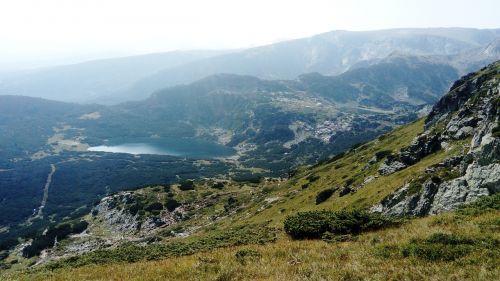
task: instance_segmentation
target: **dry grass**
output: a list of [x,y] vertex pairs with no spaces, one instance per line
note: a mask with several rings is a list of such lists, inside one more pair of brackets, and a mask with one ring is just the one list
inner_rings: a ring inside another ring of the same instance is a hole
[[[452,213],[414,220],[399,227],[361,235],[357,241],[329,243],[318,240],[292,241],[282,233],[276,243],[222,248],[186,256],[155,261],[120,264],[90,265],[78,268],[66,268],[53,271],[38,271],[30,273],[13,272],[3,276],[5,280],[291,280],[500,280],[500,269],[485,252],[476,251],[453,262],[433,262],[414,257],[403,257],[401,247],[414,238],[424,239],[437,232],[465,235],[473,239],[491,238],[500,240],[500,233],[492,228],[485,232],[484,222],[499,220],[500,212],[496,211],[459,221]],[[463,143],[456,143],[454,148],[446,151],[442,150],[423,159],[419,163],[389,176],[382,176],[361,188],[356,192],[340,198],[337,193],[321,205],[315,205],[315,195],[326,188],[343,186],[348,178],[355,178],[354,185],[359,185],[366,176],[377,174],[378,163],[364,169],[368,161],[377,151],[388,150],[395,152],[408,144],[415,136],[423,131],[423,119],[397,130],[378,140],[352,151],[339,160],[304,171],[288,182],[267,184],[258,188],[254,187],[228,186],[229,190],[243,203],[240,211],[222,218],[210,228],[203,228],[196,234],[202,236],[216,229],[225,229],[233,225],[266,223],[270,226],[281,228],[286,215],[308,210],[323,209],[363,208],[371,206],[411,179],[419,175],[429,166],[460,152]],[[210,216],[223,212],[222,202],[200,212],[196,219],[185,221],[186,225],[203,224]],[[260,257],[240,260],[234,256],[239,250],[252,250],[260,253]],[[312,183],[305,189],[300,188],[311,174],[320,178]],[[380,254],[381,249],[392,249],[388,253]],[[266,203],[266,199],[273,198],[272,203]]]
[[[129,264],[95,265],[72,269],[64,269],[53,272],[43,271],[28,275],[19,274],[4,276],[5,280],[51,280],[55,281],[72,280],[197,280],[498,280],[500,276],[500,267],[480,252],[471,254],[452,262],[432,262],[413,257],[409,258],[402,257],[397,250],[392,257],[382,257],[376,254],[376,249],[384,245],[400,246],[413,238],[421,238],[437,232],[452,233],[474,237],[492,237],[500,240],[500,233],[487,234],[482,231],[481,222],[500,218],[500,212],[495,211],[471,219],[457,220],[452,213],[413,220],[399,228],[390,229],[364,234],[356,241],[337,243],[328,243],[318,240],[295,241],[283,237],[273,244],[244,246],[217,249],[209,252],[151,262],[141,262]],[[262,256],[246,260],[236,259],[235,254],[241,249],[257,251]]]

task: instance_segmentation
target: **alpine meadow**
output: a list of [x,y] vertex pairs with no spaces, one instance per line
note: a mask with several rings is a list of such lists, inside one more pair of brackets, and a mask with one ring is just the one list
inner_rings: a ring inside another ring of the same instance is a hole
[[0,280],[12,281],[145,280],[343,280],[500,280],[500,29],[499,4],[492,0],[394,1],[237,1],[81,0],[6,0],[0,4]]

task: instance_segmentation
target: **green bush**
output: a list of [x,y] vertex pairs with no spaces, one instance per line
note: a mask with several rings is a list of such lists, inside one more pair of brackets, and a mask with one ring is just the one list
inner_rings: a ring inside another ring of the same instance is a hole
[[381,150],[383,151],[379,151],[375,153],[375,154],[377,161],[378,161],[386,157],[392,153],[392,151],[390,150]]
[[226,204],[224,204],[224,208],[227,213],[233,209],[237,208],[239,205],[239,203],[237,199],[231,196],[228,199]]
[[224,188],[224,183],[222,182],[215,182],[212,186],[212,188],[221,190],[222,189]]
[[102,249],[63,259],[52,261],[47,264],[46,269],[53,270],[58,268],[67,267],[72,268],[92,264],[103,264],[127,262],[135,262],[143,260],[157,260],[169,257],[175,257],[185,255],[190,255],[197,252],[206,251],[217,248],[251,244],[262,244],[276,241],[277,230],[263,225],[254,225],[243,225],[231,228],[216,231],[207,235],[195,237],[191,240],[180,240],[162,244],[155,244],[144,246],[139,246],[133,243],[123,244],[119,247],[111,249]]
[[331,188],[322,191],[317,194],[316,199],[316,205],[323,203],[325,201],[331,197],[336,190],[336,189]]
[[356,235],[362,232],[379,229],[399,224],[399,221],[377,214],[372,214],[365,211],[355,210],[350,211],[318,211],[302,212],[291,216],[287,216],[284,223],[284,229],[293,239],[308,239],[306,238],[319,239],[327,232],[331,233],[334,235],[343,235],[347,234]]
[[307,177],[306,179],[311,183],[312,183],[320,179],[320,176],[314,175],[312,174],[308,176]]
[[253,173],[249,172],[240,172],[233,176],[232,178],[235,182],[242,183],[252,183],[256,184],[260,183],[263,179],[263,176],[260,174]]
[[86,229],[89,224],[85,221],[80,221],[76,222],[72,222],[64,223],[54,226],[49,227],[45,233],[35,236],[32,241],[30,245],[23,248],[22,253],[23,257],[29,258],[40,254],[40,252],[44,249],[54,246],[56,238],[59,242],[60,241],[66,238],[71,234],[80,233]]
[[72,234],[73,233],[80,233],[84,231],[88,227],[89,223],[83,220],[73,224]]
[[190,180],[186,180],[181,182],[180,183],[179,189],[183,191],[192,190],[196,189],[195,188],[194,181]]
[[178,201],[172,198],[168,198],[165,204],[165,208],[166,207],[168,211],[172,212],[173,211],[178,207],[181,205]]
[[131,215],[134,216],[140,211],[138,210],[142,210],[142,204],[136,203],[134,203],[134,204],[126,206],[126,208]]
[[163,208],[163,204],[159,202],[155,202],[153,203],[152,203],[145,207],[145,210],[150,212],[162,210]]

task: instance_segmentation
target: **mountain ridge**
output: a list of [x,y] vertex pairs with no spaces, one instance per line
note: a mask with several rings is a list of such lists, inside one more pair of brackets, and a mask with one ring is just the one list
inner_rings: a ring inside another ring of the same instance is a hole
[[[105,197],[96,204],[92,212],[82,217],[88,224],[84,235],[71,236],[45,249],[36,243],[16,248],[16,252],[29,253],[45,251],[39,267],[33,272],[14,274],[23,278],[74,278],[71,272],[106,271],[118,264],[129,271],[141,265],[141,278],[154,280],[160,266],[169,272],[179,267],[165,264],[182,259],[190,264],[181,266],[189,271],[178,275],[180,279],[195,270],[202,276],[218,278],[223,275],[222,266],[244,270],[233,275],[245,280],[255,278],[255,272],[245,271],[247,265],[258,266],[267,280],[283,274],[262,266],[261,259],[270,259],[289,276],[301,276],[289,263],[300,266],[325,261],[325,255],[310,254],[311,248],[345,253],[340,257],[330,258],[344,267],[346,257],[356,257],[355,262],[365,262],[363,269],[373,263],[381,279],[394,275],[394,271],[380,273],[380,266],[406,264],[397,276],[413,276],[414,270],[433,269],[417,276],[457,276],[457,271],[464,279],[481,280],[484,264],[491,268],[488,274],[493,279],[500,274],[495,265],[500,238],[494,230],[499,216],[500,156],[500,61],[456,81],[451,89],[433,108],[429,115],[313,166],[297,168],[286,180],[268,178],[259,182],[240,182],[210,178],[169,185],[152,185],[131,191],[119,192]],[[217,270],[207,271],[192,264],[218,264]],[[76,227],[76,222],[65,222],[71,226],[55,226],[50,233]],[[351,269],[349,275],[370,278],[356,267]],[[373,213],[408,217],[403,222]],[[129,239],[125,243],[116,237],[116,233],[126,234]],[[310,239],[303,241],[293,231],[299,231]],[[44,241],[44,234],[39,234],[33,241]],[[357,222],[362,222],[369,230],[362,230]],[[324,271],[311,271],[310,275],[319,274]],[[438,215],[419,219],[430,214]],[[442,106],[451,102],[452,106]]]
[[[60,96],[68,101],[91,102],[110,104],[116,104],[124,101],[145,99],[153,92],[166,87],[189,83],[217,73],[230,73],[256,76],[263,79],[293,79],[302,74],[310,72],[319,72],[325,75],[337,75],[343,73],[362,61],[381,59],[396,51],[410,55],[427,56],[431,55],[440,56],[443,63],[450,63],[462,74],[500,58],[496,54],[479,56],[476,49],[485,47],[500,36],[500,31],[496,29],[487,30],[456,28],[444,28],[440,29],[403,29],[372,31],[346,31],[328,32],[311,37],[286,41],[270,45],[235,51],[224,54],[211,53],[197,58],[185,58],[185,63],[165,65],[163,71],[160,66],[155,73],[136,70],[132,79],[126,83],[115,83],[113,87],[107,87],[100,77],[90,79],[86,85],[77,80],[78,90],[52,78],[52,84],[46,85],[43,72],[40,76],[21,76],[4,79],[0,87],[0,93],[14,93],[35,96],[55,97]],[[65,77],[67,71],[60,71],[56,76]],[[105,73],[100,76],[113,77],[112,73]],[[71,98],[74,92],[79,93],[75,99]],[[114,72],[120,72],[114,67]],[[97,74],[99,69],[95,68]]]

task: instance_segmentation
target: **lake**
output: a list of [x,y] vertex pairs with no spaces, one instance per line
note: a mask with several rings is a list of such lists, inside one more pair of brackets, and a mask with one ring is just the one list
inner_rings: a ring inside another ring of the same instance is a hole
[[156,139],[150,138],[137,138],[135,139],[127,139],[127,141],[122,143],[116,140],[111,140],[102,145],[89,147],[87,151],[115,153],[124,153],[137,155],[140,154],[167,155],[174,156],[200,158],[204,158],[225,157],[233,155],[235,153],[234,149],[215,143],[203,140],[192,138],[160,138]]

